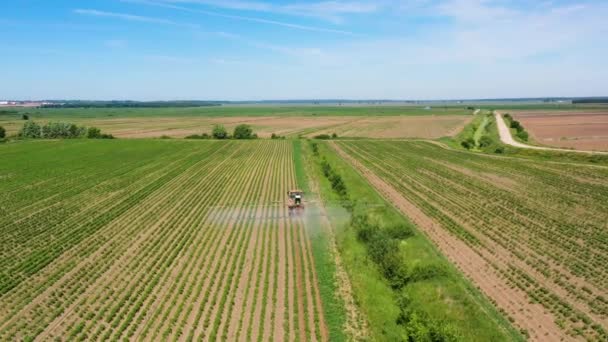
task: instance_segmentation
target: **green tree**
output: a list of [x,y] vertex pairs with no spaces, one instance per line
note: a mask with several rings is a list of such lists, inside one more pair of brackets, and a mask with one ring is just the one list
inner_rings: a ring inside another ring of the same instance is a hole
[[226,130],[223,125],[216,124],[213,128],[212,132],[212,136],[216,139],[226,139],[228,138],[228,134]]
[[25,114],[23,114],[22,117],[23,120],[29,120],[29,115]]
[[87,131],[87,133],[86,137],[90,139],[95,139],[100,138],[101,134],[101,130],[99,128],[93,127],[89,127]]
[[254,138],[252,127],[246,124],[241,124],[237,126],[236,126],[234,130],[233,137],[235,139],[250,139]]
[[41,138],[41,126],[36,123],[32,121],[27,121],[23,126],[19,134],[21,137],[28,138]]
[[516,135],[518,137],[522,140],[524,141],[528,141],[529,137],[529,133],[524,130],[520,130]]
[[0,126],[0,139],[4,139],[6,136],[6,129],[5,131],[4,127]]

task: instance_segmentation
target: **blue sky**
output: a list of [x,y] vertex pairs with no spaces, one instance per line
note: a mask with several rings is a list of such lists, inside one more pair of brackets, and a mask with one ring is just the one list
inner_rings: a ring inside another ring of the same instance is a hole
[[442,0],[364,1],[162,0],[47,1],[7,0],[0,3],[0,27],[2,79],[0,83],[0,99],[124,99],[147,100],[197,99],[234,100],[347,98],[354,99],[441,99],[560,96],[608,96],[608,2],[600,1]]

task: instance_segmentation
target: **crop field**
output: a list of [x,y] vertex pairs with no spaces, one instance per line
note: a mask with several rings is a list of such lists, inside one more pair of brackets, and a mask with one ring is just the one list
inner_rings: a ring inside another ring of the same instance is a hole
[[327,340],[328,336],[311,247],[303,220],[288,217],[284,203],[285,190],[297,186],[292,141],[212,142],[121,140],[103,142],[75,140],[68,141],[24,142],[3,146],[0,150],[0,283],[0,340],[87,340],[110,339],[185,340]]
[[519,111],[514,113],[514,117],[521,122],[530,133],[535,141],[544,145],[585,150],[608,150],[608,111],[573,111],[569,112],[561,111]]
[[157,138],[163,136],[178,138],[210,131],[215,124],[222,124],[229,130],[242,123],[251,125],[260,137],[270,137],[272,133],[284,136],[313,136],[317,134],[329,132],[352,137],[378,137],[401,138],[412,137],[435,138],[451,135],[466,124],[471,117],[470,112],[462,108],[449,107],[445,109],[423,109],[419,107],[397,107],[389,106],[367,107],[319,107],[311,106],[289,107],[267,106],[253,107],[228,106],[224,107],[180,108],[153,108],[139,109],[127,108],[101,109],[97,108],[63,109],[7,109],[0,112],[0,125],[6,128],[8,136],[17,134],[24,122],[21,115],[27,113],[31,119],[41,123],[52,121],[64,121],[86,126],[94,126],[119,138]]
[[533,340],[581,339],[603,341],[608,339],[608,218],[608,168],[604,166],[563,163],[495,156],[451,150],[438,143],[397,141],[345,141],[329,143],[344,159],[348,161],[417,225],[462,272],[470,279],[519,327]]

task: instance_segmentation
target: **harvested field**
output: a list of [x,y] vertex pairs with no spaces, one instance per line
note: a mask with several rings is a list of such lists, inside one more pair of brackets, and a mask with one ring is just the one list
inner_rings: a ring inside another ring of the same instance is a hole
[[497,306],[505,311],[534,340],[552,340],[569,339],[606,340],[608,336],[608,268],[606,231],[608,227],[608,169],[603,167],[548,163],[540,161],[503,158],[449,150],[435,144],[420,142],[339,141],[334,143],[335,149],[354,165],[380,192],[413,220],[435,243]]
[[287,141],[226,142],[80,141],[29,142],[7,146],[0,150],[0,167],[0,340],[56,339],[111,340],[134,339],[161,340],[328,340],[322,304],[318,299],[318,285],[306,227],[301,219],[288,217],[284,203],[285,190],[296,186],[292,143]]
[[551,111],[547,112],[541,111],[522,111],[514,113],[514,117],[522,123],[525,128],[529,131],[535,141],[544,145],[582,150],[589,150],[608,151],[608,112],[563,112]]
[[472,120],[473,116],[409,116],[407,117],[373,117],[356,119],[340,124],[329,129],[323,129],[307,135],[312,136],[323,133],[329,134],[336,133],[342,137],[394,138],[426,138],[433,139],[445,136],[452,136],[456,134],[468,123]]
[[[337,115],[267,116],[230,116],[226,117],[204,116],[144,116],[136,117],[125,115],[129,112],[119,112],[115,115],[99,117],[67,116],[48,117],[50,116],[30,117],[37,122],[63,121],[85,126],[99,127],[103,132],[111,134],[118,138],[157,138],[163,136],[181,138],[195,134],[210,133],[214,125],[222,123],[230,132],[239,124],[249,124],[259,136],[266,138],[274,134],[287,137],[304,136],[312,136],[323,133],[336,133],[341,136],[379,138],[436,138],[453,135],[473,118],[469,115],[399,115],[369,117]],[[25,122],[15,115],[4,116],[0,115],[0,126],[5,127],[9,135],[17,134]]]

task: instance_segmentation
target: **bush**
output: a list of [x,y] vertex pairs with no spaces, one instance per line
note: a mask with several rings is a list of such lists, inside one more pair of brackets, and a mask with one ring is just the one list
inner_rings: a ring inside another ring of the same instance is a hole
[[251,126],[246,124],[241,124],[237,126],[236,126],[234,130],[233,137],[235,139],[252,139],[257,138],[257,135],[254,135]]
[[331,139],[331,136],[327,134],[322,134],[314,136],[314,139],[324,140],[328,140]]
[[461,142],[461,146],[467,149],[470,149],[475,147],[475,142],[473,138],[468,138]]
[[524,130],[521,130],[515,135],[519,138],[524,141],[528,141],[529,137],[529,133]]
[[101,135],[101,131],[99,128],[93,127],[89,127],[87,131],[87,138],[92,139],[99,138]]
[[23,126],[20,132],[19,131],[19,136],[25,138],[41,138],[42,133],[41,130],[41,126],[36,123],[33,121],[27,121]]
[[226,139],[228,138],[228,134],[226,130],[223,125],[216,124],[213,128],[212,133],[213,138],[218,139]]
[[86,137],[90,139],[114,139],[114,136],[110,134],[103,134],[99,128],[93,127],[89,127],[87,130]]
[[338,138],[338,135],[335,133],[334,132],[331,136],[332,139],[334,139]]
[[479,141],[479,145],[481,148],[491,146],[493,143],[493,139],[488,136],[485,135],[481,137]]
[[204,133],[200,135],[195,134],[193,135],[186,136],[185,139],[211,139],[211,137],[208,133]]
[[414,231],[408,226],[403,224],[399,224],[397,225],[393,225],[386,228],[385,229],[390,238],[399,240],[403,240],[408,238],[414,235]]
[[29,115],[27,114],[22,114],[22,120],[29,120]]
[[517,130],[518,131],[522,130],[522,127],[519,121],[513,120],[512,122],[511,120],[510,128],[513,128]]
[[274,133],[271,134],[271,139],[285,139],[285,137],[283,136],[278,135]]
[[5,131],[4,127],[0,126],[0,139],[4,139],[6,136],[6,129]]
[[431,279],[442,276],[446,276],[447,272],[446,268],[440,265],[431,264],[429,265],[417,265],[412,269],[410,273],[410,277],[412,281],[418,281]]
[[500,146],[501,147],[497,147],[494,152],[498,154],[503,154],[505,151],[504,147]]

